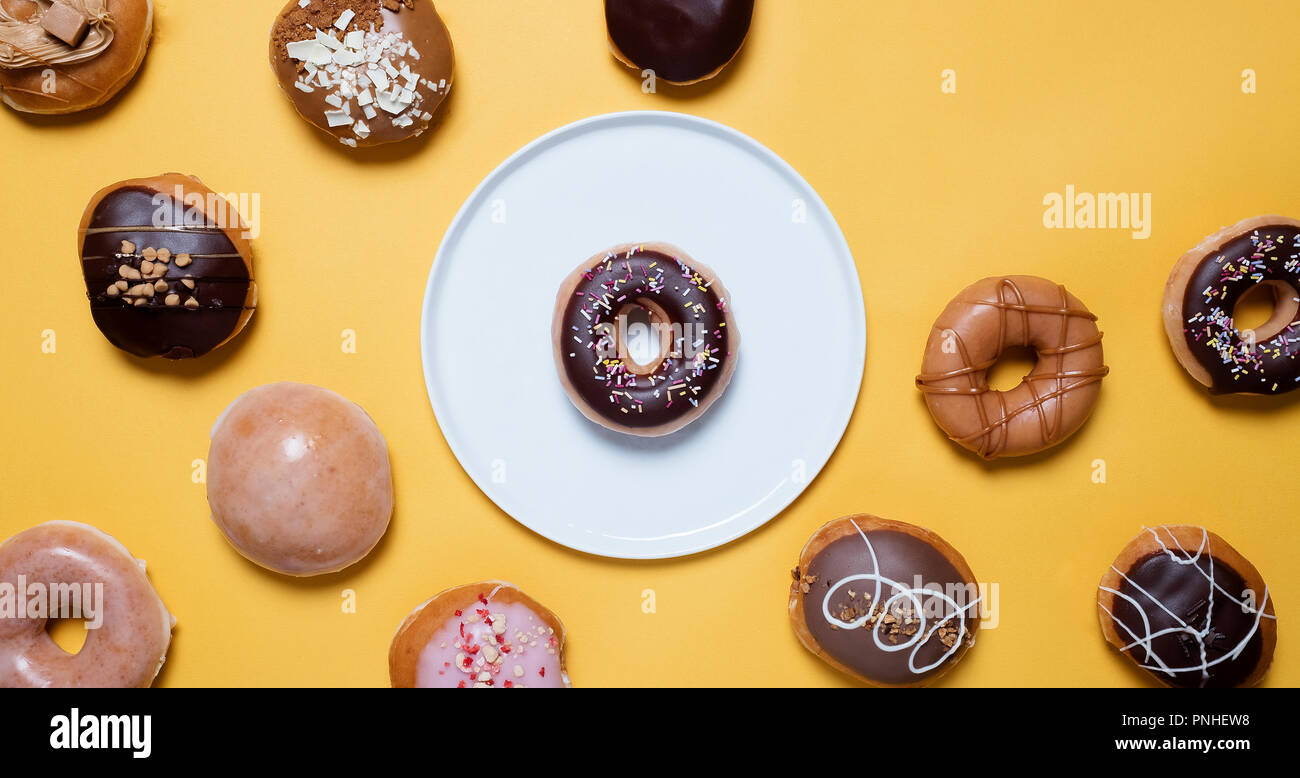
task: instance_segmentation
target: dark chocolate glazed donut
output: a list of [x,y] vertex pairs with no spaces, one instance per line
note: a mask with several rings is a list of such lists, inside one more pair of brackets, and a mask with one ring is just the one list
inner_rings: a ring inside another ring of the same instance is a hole
[[[1212,379],[1211,392],[1218,393],[1278,394],[1300,388],[1300,323],[1292,312],[1278,332],[1256,332],[1254,340],[1244,339],[1233,321],[1234,308],[1243,295],[1258,284],[1282,281],[1284,293],[1293,298],[1300,287],[1300,228],[1289,225],[1273,225],[1259,228],[1230,240],[1204,259],[1192,274],[1183,299],[1184,337],[1198,363],[1208,371]],[[1280,303],[1294,302],[1283,298]]]
[[653,70],[658,78],[677,84],[687,84],[712,77],[729,63],[739,51],[748,34],[754,7],[754,0],[605,0],[606,21],[611,44],[617,58],[634,67]]
[[80,231],[80,253],[93,319],[106,338],[120,349],[141,357],[188,358],[205,355],[234,336],[247,322],[255,309],[256,287],[251,276],[251,251],[237,212],[227,204],[224,215],[211,206],[226,202],[191,177],[172,175],[123,182],[100,191],[86,210]]
[[954,549],[928,530],[871,516],[854,516],[832,522],[821,529],[804,549],[791,591],[791,618],[797,635],[808,649],[842,670],[879,686],[920,686],[947,671],[973,643],[979,624],[980,590],[964,560]]
[[1200,527],[1177,526],[1149,529],[1129,544],[1102,580],[1098,600],[1101,621],[1106,637],[1139,666],[1167,686],[1209,688],[1248,686],[1256,682],[1271,661],[1275,632],[1272,597],[1256,570],[1225,542]]
[[[558,294],[552,329],[557,371],[572,401],[588,418],[616,430],[644,436],[661,436],[687,425],[722,394],[735,368],[739,339],[725,289],[708,267],[696,262],[679,249],[665,244],[627,244],[590,258],[565,280]],[[636,364],[627,351],[628,334],[635,336],[637,324],[628,319],[642,313],[650,337],[659,336],[659,355],[649,364]]]

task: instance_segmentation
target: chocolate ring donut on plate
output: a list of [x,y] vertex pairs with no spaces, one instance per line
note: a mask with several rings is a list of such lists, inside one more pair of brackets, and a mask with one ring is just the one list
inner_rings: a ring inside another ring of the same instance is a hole
[[37,114],[66,114],[96,107],[107,102],[133,78],[145,58],[152,34],[153,0],[0,0],[0,98],[15,111]]
[[[1300,388],[1300,220],[1274,215],[1250,218],[1212,234],[1178,260],[1166,283],[1162,312],[1167,338],[1181,366],[1212,393],[1279,394]],[[1273,310],[1269,320],[1251,330],[1238,327],[1234,320],[1237,303],[1259,287],[1272,294]]]
[[[740,340],[726,289],[712,270],[669,243],[623,244],[591,257],[568,276],[559,289],[552,325],[553,352],[558,375],[570,400],[588,419],[616,431],[644,437],[666,436],[699,418],[724,393],[737,365]],[[638,362],[628,345],[645,332],[653,350],[647,363]],[[645,322],[630,320],[635,314],[646,318]]]
[[747,38],[753,13],[754,0],[605,0],[605,11],[610,49],[615,58],[634,69],[653,71],[656,78],[677,85],[687,85],[713,78],[735,58]]
[[789,592],[788,613],[796,636],[808,650],[838,670],[877,686],[920,686],[932,683],[953,667],[974,643],[979,626],[982,597],[977,581],[961,554],[935,533],[921,527],[868,515],[854,515],[830,522],[819,529],[802,549]]
[[[1057,445],[1078,430],[1090,415],[1099,395],[1100,383],[1110,370],[1103,364],[1102,337],[1093,314],[1063,286],[1035,276],[1005,276],[982,279],[963,290],[939,315],[927,341],[921,371],[915,380],[935,421],[953,441],[987,459],[1031,454]],[[1000,359],[1006,347],[1018,345],[1035,349],[1037,363],[1019,385],[1005,392],[992,390],[986,372]]]
[[1199,526],[1171,525],[1148,528],[1128,543],[1102,578],[1097,591],[1098,616],[1105,639],[1154,678],[1167,686],[1200,688],[1253,686],[1260,681],[1271,663],[1278,635],[1273,597],[1257,569],[1223,539]]
[[113,345],[136,356],[174,359],[200,357],[228,342],[246,326],[257,306],[257,286],[252,277],[252,251],[246,224],[233,206],[194,177],[173,173],[119,182],[98,191],[86,208],[79,227],[79,252],[92,314],[97,327]]

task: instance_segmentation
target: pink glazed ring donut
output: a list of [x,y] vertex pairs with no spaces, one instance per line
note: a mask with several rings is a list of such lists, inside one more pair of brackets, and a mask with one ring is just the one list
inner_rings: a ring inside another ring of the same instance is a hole
[[[133,558],[127,549],[109,535],[87,525],[69,521],[51,521],[23,531],[0,544],[0,687],[113,687],[149,687],[162,668],[175,622],[146,576],[144,561]],[[87,639],[75,655],[64,651],[45,630],[50,619],[78,619],[84,619]]]

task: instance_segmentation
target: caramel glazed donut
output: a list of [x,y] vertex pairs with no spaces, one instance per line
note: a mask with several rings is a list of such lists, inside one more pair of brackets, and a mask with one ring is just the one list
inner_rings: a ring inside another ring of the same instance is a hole
[[1199,526],[1176,525],[1147,528],[1126,546],[1102,578],[1098,588],[1097,603],[1102,632],[1107,641],[1161,683],[1173,687],[1213,688],[1253,686],[1260,681],[1271,663],[1277,639],[1277,621],[1270,591],[1255,567],[1223,539]]
[[[0,687],[148,687],[162,668],[175,622],[146,576],[144,562],[133,558],[126,548],[110,536],[88,525],[67,521],[52,521],[24,531],[0,544]],[[66,653],[45,630],[50,618],[85,618],[87,629],[85,642],[77,654]]]
[[[668,435],[695,420],[724,392],[735,370],[740,340],[726,291],[712,270],[667,243],[623,244],[589,258],[564,281],[558,293],[552,329],[556,370],[571,401],[588,419],[619,432],[646,437]],[[628,314],[640,308],[659,337],[659,352],[651,363],[642,365],[631,359],[627,352]]]
[[19,112],[38,114],[65,114],[99,106],[111,99],[132,79],[145,58],[152,32],[153,0],[0,0],[0,99]]
[[[1063,286],[1031,275],[985,278],[962,291],[940,314],[927,341],[921,372],[915,380],[937,425],[955,442],[987,459],[1031,454],[1052,447],[1069,437],[1087,420],[1097,400],[1102,379],[1110,370],[1103,364],[1102,337],[1093,314]],[[1019,385],[1005,392],[990,389],[986,371],[996,363],[1010,344],[1034,348],[1038,362]]]
[[[1281,394],[1300,387],[1300,273],[1300,221],[1280,216],[1261,216],[1241,221],[1212,235],[1184,255],[1174,267],[1166,285],[1163,306],[1163,320],[1168,340],[1179,362],[1195,380],[1209,388],[1212,393]],[[1274,309],[1270,319],[1252,330],[1238,328],[1233,320],[1234,309],[1243,296],[1259,286],[1273,294]]]

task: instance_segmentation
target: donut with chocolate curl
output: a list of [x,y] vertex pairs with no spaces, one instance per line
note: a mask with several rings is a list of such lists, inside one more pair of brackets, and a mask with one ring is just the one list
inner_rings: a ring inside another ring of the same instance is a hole
[[930,684],[954,667],[974,643],[980,620],[981,591],[963,556],[936,534],[921,527],[862,514],[838,519],[821,527],[802,549],[789,591],[788,612],[794,632],[804,647],[834,668],[875,686],[910,687]]
[[[614,431],[645,437],[666,436],[699,418],[726,390],[736,367],[740,339],[725,288],[713,271],[678,248],[665,243],[623,244],[589,258],[567,277],[559,289],[551,330],[557,373],[570,400],[585,417]],[[634,355],[628,344],[639,341],[644,334],[652,349],[650,354]]]
[[35,114],[69,114],[105,104],[132,80],[145,58],[152,34],[153,0],[0,0],[0,98],[13,110]]
[[689,85],[716,77],[736,56],[747,38],[753,14],[754,0],[605,0],[605,11],[610,49],[616,59],[633,69],[653,71],[656,78],[675,85]]
[[171,173],[153,177],[127,180],[103,188],[91,200],[80,221],[78,248],[93,320],[105,337],[115,346],[136,356],[175,359],[200,357],[228,342],[246,326],[256,309],[257,287],[252,274],[253,259],[248,227],[232,205],[193,177]]
[[[1212,234],[1178,260],[1166,283],[1162,312],[1167,337],[1177,359],[1194,380],[1207,387],[1212,394],[1281,394],[1300,388],[1300,221],[1283,216],[1269,215],[1247,219]],[[1238,302],[1259,289],[1271,297],[1272,311],[1267,321],[1253,328],[1240,327],[1234,319]]]
[[1098,616],[1105,640],[1166,687],[1200,688],[1253,686],[1260,681],[1271,663],[1277,639],[1277,622],[1272,594],[1255,567],[1223,539],[1201,526],[1170,525],[1147,528],[1127,544],[1102,578],[1097,591]]
[[[1103,364],[1102,337],[1093,314],[1063,286],[1035,276],[1005,276],[982,279],[963,290],[940,314],[929,335],[917,384],[935,421],[953,441],[987,459],[1032,454],[1059,444],[1080,428],[1092,411],[1100,392],[1100,383],[1110,370]],[[986,374],[1009,346],[1033,347],[1038,362],[1017,386],[1005,392],[991,389]]]

